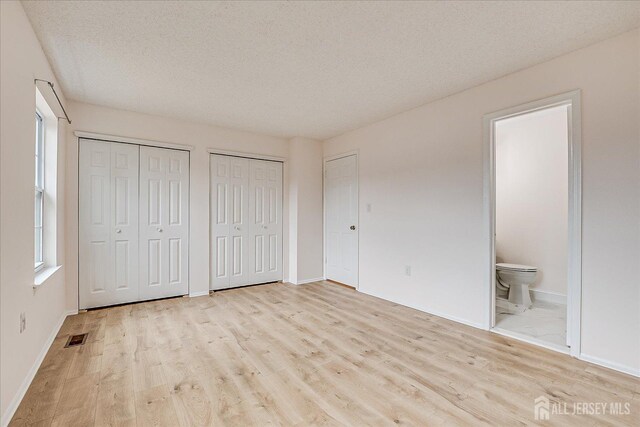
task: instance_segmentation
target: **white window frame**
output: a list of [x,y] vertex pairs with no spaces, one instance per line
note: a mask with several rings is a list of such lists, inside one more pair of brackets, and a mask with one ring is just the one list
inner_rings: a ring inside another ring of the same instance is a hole
[[43,116],[37,109],[35,114],[36,124],[35,159],[35,177],[34,214],[34,268],[36,272],[44,268],[44,225],[45,195],[45,146],[44,141],[45,125]]

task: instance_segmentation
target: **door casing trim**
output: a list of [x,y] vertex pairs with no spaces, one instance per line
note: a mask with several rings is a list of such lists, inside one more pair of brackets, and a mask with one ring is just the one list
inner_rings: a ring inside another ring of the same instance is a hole
[[484,167],[483,192],[483,214],[485,251],[485,272],[484,276],[485,298],[485,318],[483,323],[486,330],[493,330],[495,323],[495,198],[496,193],[495,170],[495,124],[500,120],[563,105],[567,106],[568,120],[568,243],[567,330],[570,347],[570,354],[574,357],[580,357],[581,353],[582,247],[582,183],[581,166],[582,162],[581,149],[582,145],[581,122],[581,91],[578,89],[505,109],[483,116],[483,163]]

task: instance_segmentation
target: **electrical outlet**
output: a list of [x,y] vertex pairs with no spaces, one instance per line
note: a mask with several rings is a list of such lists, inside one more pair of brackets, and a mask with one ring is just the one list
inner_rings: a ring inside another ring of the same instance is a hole
[[20,333],[24,332],[24,331],[26,328],[26,314],[27,313],[24,312],[20,313]]
[[411,266],[407,265],[406,267],[405,265],[405,272],[406,276],[411,276]]

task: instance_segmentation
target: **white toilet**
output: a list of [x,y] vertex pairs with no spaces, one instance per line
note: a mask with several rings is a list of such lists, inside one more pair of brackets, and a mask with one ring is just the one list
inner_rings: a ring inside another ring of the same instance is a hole
[[515,264],[503,263],[497,263],[496,266],[497,277],[496,284],[499,290],[508,290],[508,299],[510,303],[529,309],[532,305],[529,288],[535,281],[537,273],[537,267]]

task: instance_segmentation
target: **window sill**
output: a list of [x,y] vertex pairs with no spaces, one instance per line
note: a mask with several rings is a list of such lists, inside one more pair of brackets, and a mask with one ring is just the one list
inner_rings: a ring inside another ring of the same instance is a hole
[[60,266],[46,267],[38,271],[35,276],[33,288],[36,289],[40,287],[46,283],[54,274],[57,271],[62,267]]

